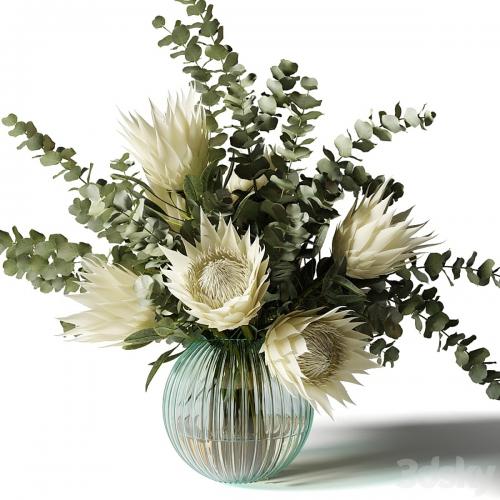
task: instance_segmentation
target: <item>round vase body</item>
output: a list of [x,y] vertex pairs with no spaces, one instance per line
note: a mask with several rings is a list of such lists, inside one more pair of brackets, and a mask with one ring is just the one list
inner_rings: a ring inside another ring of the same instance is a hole
[[179,455],[196,471],[216,481],[235,483],[247,483],[266,479],[275,475],[292,461],[304,445],[312,424],[313,410],[309,403],[302,398],[292,395],[271,376],[259,351],[261,344],[244,340],[200,340],[190,345],[177,360],[167,380],[163,401],[164,422],[169,437]]

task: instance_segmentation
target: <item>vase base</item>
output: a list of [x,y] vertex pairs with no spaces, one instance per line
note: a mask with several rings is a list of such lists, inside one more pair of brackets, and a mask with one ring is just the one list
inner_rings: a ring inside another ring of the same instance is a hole
[[[219,482],[231,484],[246,484],[266,480],[276,475],[293,460],[300,449],[297,445],[297,441],[305,442],[304,435],[293,434],[286,436],[270,437],[248,441],[230,440],[210,440],[185,437],[184,445],[187,449],[181,454],[185,457],[196,457],[196,462],[186,460],[193,468],[206,477]],[[282,462],[282,451],[295,449],[296,453],[289,454],[287,463]]]

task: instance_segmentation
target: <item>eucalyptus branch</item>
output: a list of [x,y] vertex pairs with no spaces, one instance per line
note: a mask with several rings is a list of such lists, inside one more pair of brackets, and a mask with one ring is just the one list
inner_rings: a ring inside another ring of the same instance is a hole
[[[432,252],[428,255],[423,266],[418,266],[414,263],[410,269],[414,274],[416,278],[423,282],[427,282],[429,279],[433,281],[438,279],[441,274],[445,275],[449,283],[453,286],[452,279],[456,281],[463,276],[462,272],[465,271],[467,279],[472,283],[479,286],[485,286],[492,282],[498,287],[500,287],[500,268],[496,267],[494,259],[486,259],[481,265],[474,267],[477,257],[477,253],[475,250],[468,259],[457,257],[452,265],[448,263],[452,254],[450,250],[443,253]],[[446,270],[452,270],[452,276],[450,277]]]
[[173,233],[175,233],[167,224],[159,214],[147,218],[146,209],[153,213],[153,208],[145,206],[145,198],[133,190],[133,186],[128,180],[121,183],[92,183],[82,186],[79,190],[80,198],[75,198],[69,210],[76,220],[113,244],[125,245],[135,252],[143,252],[143,260],[155,256],[159,243],[169,248],[175,245]]
[[[469,345],[477,339],[475,335],[467,337],[464,333],[450,333],[449,330],[459,325],[458,319],[451,319],[444,310],[444,306],[435,287],[428,288],[423,291],[422,284],[413,289],[409,270],[407,275],[403,270],[399,274],[402,278],[401,282],[388,279],[390,287],[390,294],[388,300],[393,303],[402,316],[411,316],[418,331],[422,332],[425,338],[432,338],[436,333],[439,337],[438,350],[447,350],[451,347],[455,347],[455,353],[457,364],[468,372],[472,381],[482,385],[488,384],[487,391],[488,396],[493,399],[500,399],[500,371],[488,370],[488,365],[495,364],[490,361],[486,361],[490,355],[489,351],[485,348],[469,349]],[[443,346],[442,337],[447,337]]]
[[322,113],[314,109],[320,106],[322,101],[318,100],[310,94],[319,87],[316,79],[305,76],[301,77],[297,75],[298,65],[294,62],[282,59],[278,66],[271,66],[272,78],[267,81],[267,86],[271,94],[264,93],[259,100],[259,106],[263,112],[271,116],[277,116],[277,108],[287,109],[289,115],[287,121],[282,127],[282,133],[280,137],[283,147],[279,152],[290,164],[309,157],[312,151],[307,146],[313,143],[314,139],[307,136],[315,129],[311,122],[320,117]]
[[425,104],[419,113],[413,108],[407,108],[403,115],[400,103],[396,103],[393,115],[381,110],[375,120],[372,113],[366,121],[357,120],[354,126],[358,139],[353,139],[353,135],[349,130],[346,135],[339,135],[335,140],[335,145],[341,158],[353,158],[357,160],[352,154],[354,149],[363,152],[368,152],[377,146],[376,138],[383,142],[392,140],[393,134],[406,131],[410,128],[414,128],[419,127],[424,130],[434,122],[437,113],[425,109]]
[[[325,157],[318,162],[317,168],[318,174],[315,179],[323,184],[335,200],[345,191],[357,193],[361,190],[366,193],[369,189],[374,190],[384,181],[383,176],[374,177],[368,173],[361,164],[361,160],[353,155],[353,149],[363,152],[368,152],[376,147],[375,137],[381,142],[392,141],[393,134],[417,127],[426,130],[434,121],[436,114],[431,111],[426,111],[424,106],[419,114],[412,108],[408,108],[403,115],[399,102],[395,108],[394,114],[389,114],[384,111],[379,111],[377,122],[371,114],[367,121],[357,120],[355,124],[355,129],[358,139],[353,139],[352,135],[348,130],[347,135],[340,135],[335,140],[335,146],[338,151],[338,157],[329,149],[324,148]],[[403,184],[392,181],[387,188],[392,192],[394,202],[403,195]]]
[[13,137],[25,136],[25,140],[18,146],[18,149],[26,148],[31,151],[41,151],[40,155],[34,157],[39,158],[40,162],[43,166],[49,166],[60,165],[63,169],[53,177],[63,175],[66,182],[71,182],[79,180],[85,183],[82,177],[85,172],[90,171],[92,167],[81,167],[73,158],[76,153],[73,148],[57,147],[53,140],[48,135],[40,133],[32,122],[27,122],[19,121],[16,115],[10,114],[1,121],[6,126],[11,128],[9,135]]
[[77,292],[79,288],[80,277],[77,270],[81,258],[92,254],[92,247],[86,243],[71,243],[65,236],[58,234],[52,234],[47,237],[41,233],[34,230],[30,231],[28,236],[23,236],[15,226],[11,234],[5,231],[0,231],[0,255],[6,250],[6,259],[3,264],[4,273],[10,276],[14,276],[19,279],[24,278],[31,282],[34,288],[44,293],[63,290],[67,293]]

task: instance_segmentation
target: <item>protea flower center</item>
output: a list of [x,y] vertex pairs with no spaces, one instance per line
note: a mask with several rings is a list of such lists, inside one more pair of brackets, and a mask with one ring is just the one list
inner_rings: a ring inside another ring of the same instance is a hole
[[331,327],[333,325],[320,321],[311,323],[302,333],[309,351],[298,357],[298,363],[302,373],[310,382],[319,385],[327,382],[337,371],[345,360],[346,345],[337,331]]
[[235,297],[240,296],[244,293],[248,286],[250,274],[250,267],[246,259],[234,252],[221,249],[209,252],[208,254],[202,255],[192,263],[189,273],[188,284],[190,292],[195,299],[199,301],[207,304],[214,308],[218,308]]

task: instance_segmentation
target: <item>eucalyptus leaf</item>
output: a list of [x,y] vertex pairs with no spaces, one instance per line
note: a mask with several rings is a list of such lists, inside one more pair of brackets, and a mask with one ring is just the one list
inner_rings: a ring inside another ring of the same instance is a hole
[[183,45],[187,43],[189,39],[190,35],[190,33],[186,26],[180,24],[176,26],[175,26],[173,30],[172,31],[172,41],[178,45]]

